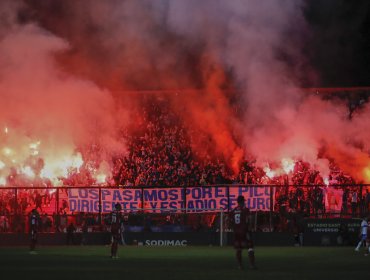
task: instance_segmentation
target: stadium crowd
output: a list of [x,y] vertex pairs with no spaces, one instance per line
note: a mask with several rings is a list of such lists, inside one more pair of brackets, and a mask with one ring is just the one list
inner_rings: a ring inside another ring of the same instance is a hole
[[[285,223],[284,219],[291,213],[299,213],[305,216],[315,216],[333,213],[344,215],[358,216],[369,212],[370,202],[370,196],[368,188],[362,187],[350,187],[356,182],[353,178],[345,174],[331,161],[330,166],[330,175],[326,183],[318,171],[313,169],[307,162],[297,161],[291,173],[272,177],[261,168],[256,166],[254,160],[241,162],[238,174],[234,174],[224,159],[206,154],[213,149],[211,145],[204,147],[201,153],[192,149],[192,137],[202,137],[199,133],[183,125],[180,118],[171,110],[167,101],[160,101],[149,97],[141,111],[137,111],[135,127],[129,128],[122,132],[122,137],[126,142],[129,151],[124,155],[113,155],[112,174],[103,185],[131,187],[160,186],[196,186],[230,184],[276,184],[274,210],[280,214],[279,223]],[[67,213],[68,209],[68,204],[66,200],[60,200],[58,209],[52,209],[50,205],[55,199],[55,190],[49,181],[35,180],[31,182],[23,180],[21,175],[14,171],[7,177],[7,187],[45,187],[45,189],[25,190],[17,189],[17,196],[14,189],[0,189],[0,231],[23,231],[26,226],[23,217],[27,216],[30,210],[35,208],[39,211],[43,229],[45,231],[66,229],[68,225]],[[91,186],[97,184],[90,171],[92,167],[99,167],[99,159],[96,155],[103,148],[98,145],[93,145],[87,149],[81,150],[84,158],[84,165],[78,169],[70,169],[70,177],[61,179],[64,186]],[[86,223],[91,226],[99,224],[96,217],[83,214],[79,224]],[[326,185],[337,191],[335,196],[329,194]],[[342,200],[338,203],[338,194]]]

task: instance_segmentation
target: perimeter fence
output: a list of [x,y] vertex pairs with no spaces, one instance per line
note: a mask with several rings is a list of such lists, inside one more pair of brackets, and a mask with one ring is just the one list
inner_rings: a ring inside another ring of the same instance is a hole
[[[246,198],[246,205],[251,211],[252,228],[256,231],[279,232],[290,232],[299,231],[304,218],[314,219],[347,218],[360,218],[370,214],[370,185],[366,184],[359,185],[221,185],[186,187],[153,187],[149,186],[135,187],[112,187],[100,186],[44,188],[6,187],[0,189],[0,232],[28,232],[28,216],[32,209],[36,209],[40,216],[40,232],[65,232],[69,230],[85,232],[96,232],[109,230],[110,220],[109,214],[117,203],[121,203],[125,229],[129,231],[218,231],[222,222],[226,232],[230,226],[227,213],[235,207],[237,196],[242,195]],[[220,211],[224,219],[220,220]]]

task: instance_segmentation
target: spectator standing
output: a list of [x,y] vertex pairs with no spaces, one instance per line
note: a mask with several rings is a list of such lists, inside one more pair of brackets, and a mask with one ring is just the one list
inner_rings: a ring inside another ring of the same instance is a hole
[[87,245],[88,235],[88,225],[86,221],[84,220],[82,224],[82,232],[81,245]]
[[75,234],[74,234],[76,230],[76,228],[73,223],[70,223],[67,228],[66,230],[67,232],[67,245],[74,245],[75,243]]
[[349,193],[347,188],[345,188],[343,192],[342,199],[342,214],[346,215],[348,211],[348,197]]
[[356,190],[354,190],[353,192],[352,190],[351,199],[351,203],[352,217],[355,217],[357,213],[358,199],[358,195]]
[[367,217],[370,213],[370,193],[368,188],[366,189],[365,198],[365,215],[367,215]]

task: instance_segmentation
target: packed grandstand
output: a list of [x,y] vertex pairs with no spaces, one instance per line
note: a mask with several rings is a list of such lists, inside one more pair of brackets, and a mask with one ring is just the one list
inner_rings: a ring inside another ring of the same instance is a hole
[[[135,113],[135,123],[121,131],[121,137],[127,148],[125,152],[112,155],[110,164],[103,162],[101,158],[103,147],[93,142],[90,147],[81,147],[77,152],[82,156],[79,166],[69,166],[65,176],[61,176],[56,180],[51,180],[42,174],[46,164],[36,151],[37,147],[31,146],[33,153],[27,160],[28,169],[10,168],[10,172],[3,181],[0,191],[0,232],[23,232],[27,230],[27,217],[32,209],[37,209],[40,214],[41,224],[44,231],[65,231],[71,222],[81,228],[87,226],[99,231],[106,229],[109,224],[101,215],[112,209],[76,208],[75,204],[71,206],[71,189],[100,188],[136,189],[181,188],[224,188],[225,197],[230,195],[234,186],[268,186],[271,190],[272,202],[266,202],[266,212],[261,211],[256,228],[268,224],[269,230],[280,231],[293,230],[297,225],[299,219],[313,217],[360,217],[369,212],[370,202],[369,186],[347,174],[339,168],[334,160],[329,161],[330,172],[324,176],[309,163],[301,159],[285,159],[279,167],[272,165],[258,166],[253,158],[241,160],[238,164],[237,173],[225,158],[214,155],[212,140],[185,125],[169,105],[169,101],[161,95],[150,95],[142,98],[142,106]],[[202,227],[211,229],[220,221],[215,220],[216,214],[209,214],[186,221],[195,230]],[[154,207],[141,198],[138,204],[124,207],[129,215],[145,208]],[[174,224],[179,222],[179,216],[161,213],[160,224]],[[105,163],[105,173],[100,177],[95,175]],[[224,206],[224,211],[230,210],[232,204]],[[355,110],[366,100],[361,98]],[[137,225],[137,220],[130,218],[130,221]],[[144,225],[147,221],[143,218],[140,222]],[[11,133],[10,127],[4,134]],[[219,203],[211,206],[221,207]],[[264,210],[256,207],[255,211]],[[202,212],[213,212],[207,209]]]

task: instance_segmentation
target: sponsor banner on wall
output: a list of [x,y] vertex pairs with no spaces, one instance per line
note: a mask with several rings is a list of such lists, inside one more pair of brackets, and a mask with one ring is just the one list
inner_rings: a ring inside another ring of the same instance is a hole
[[158,239],[160,240],[155,239],[153,240],[147,239],[143,241],[145,242],[141,242],[137,245],[154,246],[187,246],[188,242],[188,240],[173,240],[175,239],[169,240],[164,240]]
[[306,219],[304,220],[305,228],[305,233],[337,233],[339,232],[341,227],[345,229],[350,233],[355,233],[359,232],[360,225],[361,223],[361,219],[348,219],[335,218],[331,219]]
[[[104,214],[113,210],[116,203],[120,203],[123,210],[135,211],[143,209],[148,212],[164,212],[170,210],[174,210],[187,209],[188,212],[211,212],[220,209],[227,211],[237,206],[236,200],[239,195],[243,195],[246,200],[246,206],[252,211],[269,211],[271,203],[270,200],[270,187],[257,187],[237,186],[204,187],[171,188],[125,189],[119,188],[115,189],[109,188],[101,188],[101,209]],[[99,212],[99,189],[95,188],[87,188],[79,189],[68,189],[68,196],[69,208],[71,212]],[[148,210],[154,208],[158,210]]]
[[177,246],[181,247],[197,245],[220,245],[220,232],[159,232],[161,233],[153,232],[130,232],[124,235],[125,243],[129,245],[150,246]]

